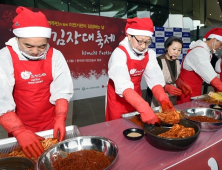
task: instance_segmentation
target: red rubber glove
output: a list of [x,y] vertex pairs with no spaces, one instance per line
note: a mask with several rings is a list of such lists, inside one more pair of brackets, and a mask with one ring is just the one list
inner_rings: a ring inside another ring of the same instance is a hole
[[190,94],[191,96],[192,92],[192,88],[187,84],[180,78],[178,78],[175,83],[176,83],[177,86],[181,89],[182,89],[183,94],[186,96]]
[[59,142],[63,140],[65,136],[66,132],[66,130],[65,121],[67,116],[68,110],[68,101],[65,99],[60,99],[56,100],[55,104],[55,108],[56,116],[55,121],[53,134],[54,138],[58,138],[59,136]]
[[162,109],[162,112],[173,111],[175,111],[175,107],[174,109],[172,102],[170,101],[163,88],[161,85],[157,85],[152,88],[152,92],[154,96],[161,105]]
[[38,158],[44,151],[44,149],[42,145],[39,140],[43,140],[45,139],[35,134],[31,131],[25,128],[25,127],[21,121],[15,113],[11,111],[6,113],[1,116],[0,117],[0,123],[8,133],[12,133],[15,138],[17,139],[18,143],[21,147],[23,151],[26,155],[29,158],[33,158],[31,157]]
[[217,90],[215,91],[222,92],[222,83],[219,78],[215,77],[210,83],[214,88],[215,89]]
[[165,92],[167,92],[169,94],[174,96],[178,95],[178,96],[182,94],[182,91],[174,86],[173,85],[169,85],[167,83],[164,87]]
[[124,89],[123,96],[127,102],[131,104],[140,114],[142,121],[149,124],[153,124],[158,123],[160,124],[160,121],[149,105],[137,92],[130,88],[129,88],[125,90]]

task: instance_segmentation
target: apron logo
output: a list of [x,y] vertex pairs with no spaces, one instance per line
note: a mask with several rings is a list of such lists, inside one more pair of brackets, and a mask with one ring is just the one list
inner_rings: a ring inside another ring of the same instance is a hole
[[130,74],[133,76],[139,76],[143,74],[144,70],[145,69],[139,70],[139,71],[134,68],[135,69],[131,69],[130,72]]
[[31,74],[32,74],[32,73],[28,71],[24,71],[22,72],[21,73],[21,77],[24,79],[29,79]]
[[136,71],[136,69],[131,69],[130,72],[130,74],[134,74]]

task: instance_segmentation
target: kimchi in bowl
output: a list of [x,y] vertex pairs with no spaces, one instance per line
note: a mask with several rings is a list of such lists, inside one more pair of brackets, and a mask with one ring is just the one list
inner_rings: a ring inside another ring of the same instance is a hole
[[[186,119],[191,121],[198,125],[200,127],[201,131],[215,131],[221,128],[222,126],[222,111],[220,110],[208,108],[196,107],[198,108],[192,108],[186,109],[181,112],[183,117]],[[209,122],[206,122],[207,121]]]
[[[69,161],[73,164],[68,166],[74,169],[79,169],[75,167],[78,166],[84,165],[90,166],[90,160],[85,163],[84,161],[89,158],[83,157],[79,155],[86,156],[83,154],[89,155],[96,154],[96,156],[90,156],[89,159],[94,159],[94,161],[97,161],[104,165],[108,160],[109,164],[109,165],[102,169],[107,169],[105,170],[111,169],[112,166],[115,162],[117,158],[118,154],[118,147],[115,142],[109,139],[103,137],[95,136],[79,136],[81,137],[76,137],[68,139],[54,145],[42,154],[39,158],[37,164],[37,170],[52,170],[61,169],[57,166],[60,165],[64,168],[63,169],[65,170],[69,163],[67,160],[69,157]],[[100,168],[95,168],[98,169]]]
[[144,123],[143,128],[145,132],[145,137],[148,143],[157,148],[162,150],[173,151],[179,151],[188,149],[194,143],[198,137],[200,133],[200,128],[194,123],[188,120],[182,119],[181,118],[179,125],[181,125],[185,127],[193,128],[195,132],[195,134],[191,136],[183,138],[167,138],[158,136],[158,135],[168,131],[173,127],[161,126],[145,124]]

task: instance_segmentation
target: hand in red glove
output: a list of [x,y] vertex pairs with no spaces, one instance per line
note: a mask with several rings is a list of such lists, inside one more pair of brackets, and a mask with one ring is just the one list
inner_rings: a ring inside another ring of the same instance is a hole
[[192,88],[187,84],[180,78],[178,78],[175,83],[176,83],[177,86],[181,89],[182,89],[182,91],[185,96],[193,94],[192,93]]
[[166,112],[171,110],[175,111],[175,107],[174,109],[172,102],[170,101],[163,88],[161,85],[157,85],[152,88],[152,92],[154,96],[161,105],[162,109],[162,112]]
[[176,95],[174,96],[178,95],[181,95],[182,93],[182,91],[174,86],[172,85],[168,85],[167,83],[164,87],[165,92],[166,92],[171,95]]
[[219,78],[215,77],[210,83],[213,87],[215,90],[215,91],[220,92],[222,92],[222,83]]
[[[20,128],[20,129],[13,132],[12,131],[13,136],[15,136],[19,144],[22,148],[23,152],[25,153],[27,157],[31,158],[32,156],[36,158],[38,158],[44,151],[44,149],[42,145],[39,140],[40,139],[39,136],[35,135],[32,131],[28,130],[24,127],[22,128]],[[41,139],[42,141],[42,138]]]
[[140,114],[142,121],[146,123],[151,124],[160,123],[160,121],[156,115],[154,113],[152,109],[149,105],[137,92],[130,88],[129,88],[125,90],[124,89],[123,96],[127,102],[131,104]]
[[176,111],[176,110],[173,106],[172,102],[170,101],[165,101],[161,103],[162,111],[164,113],[168,111]]
[[53,134],[54,138],[58,138],[59,135],[59,141],[62,141],[64,138],[66,133],[66,129],[65,122],[68,111],[68,101],[65,99],[58,99],[57,101],[56,99],[55,108],[56,116],[55,121]]
[[27,157],[32,158],[32,157],[37,158],[44,152],[44,149],[42,145],[39,140],[39,139],[42,140],[45,138],[42,138],[31,131],[26,129],[19,118],[18,117],[15,113],[11,111],[6,113],[1,116],[0,117],[0,123],[5,129],[8,133],[12,133],[15,138],[17,139],[18,143],[22,148],[23,152],[25,153]]

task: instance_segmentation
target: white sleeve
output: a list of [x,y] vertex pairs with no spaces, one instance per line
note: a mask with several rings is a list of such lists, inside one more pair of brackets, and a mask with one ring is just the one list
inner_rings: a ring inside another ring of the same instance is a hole
[[206,83],[210,83],[212,80],[212,79],[216,77],[217,75],[215,71],[210,62],[210,55],[205,49],[201,48],[195,48],[189,52],[186,57],[184,61],[183,69],[184,68],[187,70],[192,70],[196,72]]
[[52,72],[53,80],[50,86],[50,94],[51,92],[50,101],[53,105],[57,99],[63,98],[69,101],[73,95],[74,92],[73,87],[72,76],[71,78],[70,70],[64,57],[62,53],[54,48],[53,47],[52,66]]
[[221,58],[219,59],[218,60],[215,65],[215,70],[217,74],[217,76],[220,80],[221,67]]
[[15,109],[15,103],[12,95],[15,81],[14,78],[14,71],[11,56],[9,51],[6,47],[0,50],[0,116],[5,113],[9,111],[14,111]]
[[163,73],[158,63],[156,58],[156,54],[153,50],[149,49],[149,60],[145,70],[144,73],[145,80],[149,88],[151,89],[156,85],[158,85],[165,86],[165,82],[164,78]]
[[115,91],[121,98],[122,96],[122,94],[125,89],[130,88],[134,89],[134,85],[132,81],[131,80],[129,73],[128,68],[126,61],[127,61],[125,52],[118,48],[116,48],[113,52],[109,60],[108,67],[108,75],[110,79],[114,82],[115,87]]

